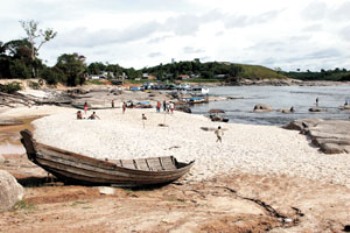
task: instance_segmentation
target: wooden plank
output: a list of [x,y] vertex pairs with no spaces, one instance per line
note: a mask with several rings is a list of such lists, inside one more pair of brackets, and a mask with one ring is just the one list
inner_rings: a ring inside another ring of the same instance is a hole
[[141,170],[148,171],[149,169],[147,162],[147,160],[143,159],[142,160],[140,159],[136,160],[135,159],[135,163],[136,163],[139,170]]

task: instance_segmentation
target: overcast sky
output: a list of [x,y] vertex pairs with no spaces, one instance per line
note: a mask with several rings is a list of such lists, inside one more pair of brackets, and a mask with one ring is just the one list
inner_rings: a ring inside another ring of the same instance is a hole
[[317,71],[321,69],[350,68],[350,1],[346,0],[319,1],[311,0],[239,0],[90,0],[12,0],[1,3],[0,26],[0,41],[4,42],[25,37],[25,33],[18,21],[36,20],[42,29],[51,28],[58,32],[57,37],[42,47],[39,57],[50,66],[55,64],[59,56],[65,53],[77,53],[87,58],[87,63],[96,62],[115,64],[127,67],[141,68],[170,63],[172,59],[176,61],[186,61],[199,58],[201,62],[214,61],[226,61],[236,63],[263,65],[273,69],[279,67],[286,71],[295,71],[296,69]]

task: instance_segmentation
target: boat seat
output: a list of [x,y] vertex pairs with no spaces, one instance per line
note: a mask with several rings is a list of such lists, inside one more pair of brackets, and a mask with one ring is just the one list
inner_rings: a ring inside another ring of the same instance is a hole
[[126,168],[139,170],[154,171],[171,170],[175,170],[176,168],[175,162],[173,156],[170,156],[166,157],[158,157],[142,159],[126,160],[118,160],[114,162],[119,166]]

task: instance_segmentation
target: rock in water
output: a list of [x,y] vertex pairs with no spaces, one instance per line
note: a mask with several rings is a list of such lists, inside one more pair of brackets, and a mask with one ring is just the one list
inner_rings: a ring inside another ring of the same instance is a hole
[[12,208],[18,201],[22,200],[24,194],[24,190],[23,188],[11,174],[6,171],[0,170],[0,212],[8,210]]

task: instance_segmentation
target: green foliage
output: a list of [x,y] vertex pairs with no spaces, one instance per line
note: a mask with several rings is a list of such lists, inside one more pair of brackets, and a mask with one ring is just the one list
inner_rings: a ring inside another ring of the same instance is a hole
[[24,63],[19,60],[15,60],[11,62],[10,61],[9,70],[10,76],[13,78],[17,78],[26,79],[31,78],[31,72],[29,67]]
[[56,63],[55,68],[61,72],[66,76],[66,80],[67,80],[65,84],[69,86],[74,86],[83,84],[85,81],[85,77],[84,77],[86,70],[86,66],[84,63],[84,58],[83,60],[81,55],[80,57],[78,54],[74,53],[75,54],[64,54],[59,57],[58,60],[57,65]]
[[62,83],[66,83],[66,78],[64,74],[61,70],[52,68],[44,68],[40,74],[40,77],[46,80],[47,84],[52,85],[56,85],[60,82]]
[[160,80],[164,80],[168,79],[172,80],[177,79],[180,74],[186,74],[190,76],[205,79],[217,79],[218,75],[223,75],[228,78],[232,77],[236,77],[241,71],[241,66],[236,64],[219,62],[200,63],[199,59],[195,59],[194,61],[182,61],[164,65],[162,64],[154,67],[144,68],[140,71],[156,75]]
[[191,81],[189,82],[194,83],[205,83],[203,82],[210,83],[217,83],[221,81],[217,79],[206,79],[198,78],[194,78],[189,80]]
[[29,80],[28,86],[33,89],[36,90],[40,89],[40,84],[38,82],[30,81]]
[[103,81],[98,79],[94,79],[92,80],[88,80],[87,79],[86,84],[101,85],[104,85],[106,83]]
[[128,68],[130,69],[126,69],[124,70],[129,79],[137,79],[142,77],[142,72],[140,71],[138,71],[133,68]]
[[106,71],[106,65],[102,64],[104,63],[99,62],[95,62],[90,64],[89,65],[87,68],[87,72],[90,74],[95,75],[99,75],[101,72]]
[[242,65],[238,65],[241,67],[241,71],[239,74],[240,77],[250,79],[277,79],[286,78],[286,76],[277,72],[273,70],[262,66],[256,65],[246,65],[240,64]]
[[12,94],[22,89],[21,84],[18,82],[13,82],[3,85],[0,84],[0,92],[9,93],[7,94]]
[[350,81],[350,72],[345,69],[340,70],[339,68],[335,68],[334,70],[328,70],[328,71],[321,69],[321,71],[319,72],[312,72],[308,70],[305,72],[284,72],[284,74],[290,78],[298,79],[302,80],[313,81],[319,80],[319,81],[323,80],[328,81]]
[[33,211],[35,208],[36,207],[32,204],[28,203],[24,200],[20,200],[22,201],[19,201],[15,204],[14,209],[17,210]]

